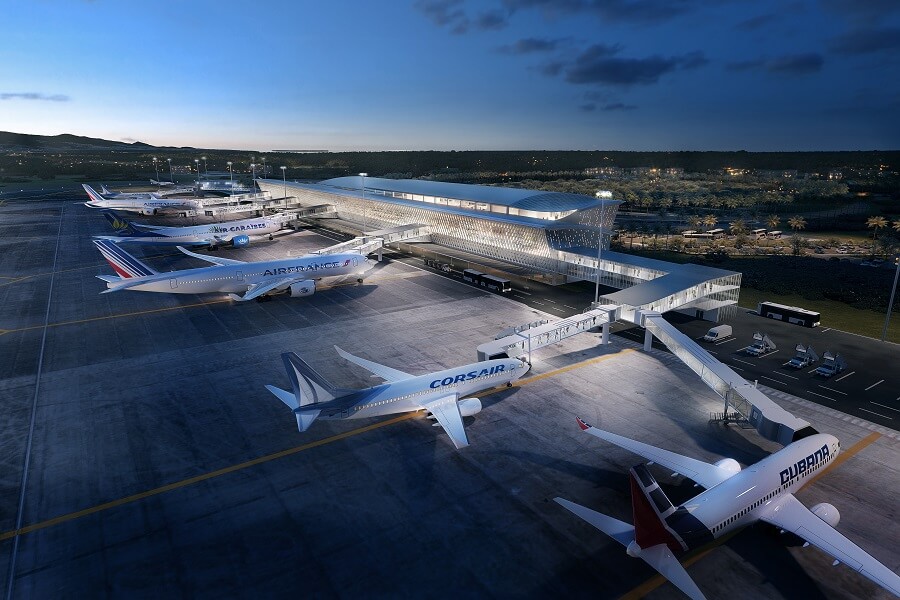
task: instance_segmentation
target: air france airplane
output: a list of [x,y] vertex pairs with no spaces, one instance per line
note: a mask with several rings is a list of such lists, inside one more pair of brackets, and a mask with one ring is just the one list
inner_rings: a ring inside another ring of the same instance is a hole
[[92,208],[114,209],[132,212],[137,212],[147,215],[155,215],[160,211],[186,209],[194,210],[203,207],[199,201],[185,198],[179,198],[165,199],[156,194],[148,193],[121,195],[114,197],[106,198],[97,192],[87,184],[82,185],[91,200],[83,204]]
[[286,293],[293,297],[312,296],[316,290],[316,281],[325,278],[356,276],[360,283],[363,275],[377,263],[358,254],[348,253],[308,256],[257,262],[249,262],[197,254],[178,246],[179,250],[188,255],[214,264],[216,266],[158,273],[109,240],[92,240],[116,272],[117,276],[98,276],[109,288],[102,293],[126,290],[188,294],[225,292],[235,301],[265,300],[278,293]]
[[482,410],[481,400],[466,396],[504,384],[509,386],[528,371],[529,365],[517,359],[495,359],[419,376],[413,375],[351,355],[335,346],[338,355],[383,379],[386,383],[365,389],[353,390],[335,388],[293,352],[281,354],[292,386],[290,392],[271,385],[265,387],[294,412],[300,433],[306,431],[316,419],[358,419],[398,413],[426,410],[446,432],[457,449],[469,446],[462,418],[476,414]]
[[204,246],[215,249],[219,246],[228,244],[238,248],[249,245],[251,236],[268,236],[272,240],[272,234],[280,230],[284,221],[289,218],[280,215],[247,219],[221,223],[182,227],[164,227],[132,222],[111,212],[105,212],[105,216],[117,233],[117,236],[94,236],[95,239],[103,239],[121,243],[140,243],[146,245],[167,245]]
[[833,435],[815,434],[794,442],[744,470],[735,460],[728,458],[710,464],[598,429],[578,418],[578,423],[583,431],[628,450],[694,481],[707,490],[679,506],[673,506],[644,464],[631,468],[630,475],[634,526],[561,498],[555,501],[626,547],[628,556],[641,558],[692,599],[703,599],[703,594],[673,554],[690,551],[758,521],[763,521],[795,534],[805,540],[804,547],[813,544],[834,558],[834,565],[843,563],[892,593],[900,597],[900,577],[834,529],[840,519],[839,511],[829,503],[819,503],[808,510],[793,494],[836,458],[840,450],[840,442]]

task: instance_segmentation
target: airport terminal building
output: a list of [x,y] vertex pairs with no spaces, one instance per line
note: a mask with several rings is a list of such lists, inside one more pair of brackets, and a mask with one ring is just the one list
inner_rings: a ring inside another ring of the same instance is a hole
[[624,290],[604,297],[623,306],[623,310],[684,311],[711,320],[719,320],[737,305],[741,274],[699,265],[682,265],[610,251],[609,242],[619,202],[603,191],[598,197],[556,192],[419,180],[400,180],[355,176],[330,179],[317,183],[302,183],[269,179],[257,179],[258,186],[273,197],[294,197],[302,207],[326,205],[333,208],[322,214],[357,225],[362,232],[417,225],[431,243],[525,268],[541,275],[542,280],[558,283],[582,280],[595,281],[598,265],[598,244],[603,245],[599,265],[601,284]]

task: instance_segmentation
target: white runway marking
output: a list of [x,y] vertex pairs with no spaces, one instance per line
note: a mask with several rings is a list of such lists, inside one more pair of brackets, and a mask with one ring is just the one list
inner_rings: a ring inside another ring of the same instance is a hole
[[847,396],[849,394],[821,385],[818,386],[818,387],[837,393]]
[[749,365],[754,366],[754,363],[746,361],[739,359],[735,358],[732,360],[734,360],[741,363]]
[[844,375],[834,381],[841,381],[841,380],[854,374],[856,372],[854,371],[851,372]]
[[864,408],[860,408],[859,410],[874,414],[883,418],[890,420],[894,419],[893,418],[874,411],[869,410]]
[[871,401],[869,402],[873,404],[874,404],[893,411],[900,412],[900,409],[895,408],[884,405],[877,402]]
[[884,382],[884,379],[881,380],[873,384],[866,388],[865,389],[864,391],[867,391],[871,389]]
[[815,392],[810,391],[809,393],[823,398],[827,399],[831,401],[836,402],[837,400],[821,394],[819,394]]

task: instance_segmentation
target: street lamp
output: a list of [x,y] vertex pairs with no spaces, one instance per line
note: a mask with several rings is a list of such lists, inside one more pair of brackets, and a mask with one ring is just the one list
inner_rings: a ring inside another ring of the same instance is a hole
[[256,165],[255,163],[251,163],[252,180],[255,181],[256,178],[255,173],[255,169]]
[[204,164],[204,173],[206,173],[208,177],[207,157],[206,156],[202,156],[201,159],[203,160]]
[[267,174],[266,158],[265,156],[261,156],[263,163],[263,178],[266,178],[268,173]]
[[285,202],[287,198],[286,183],[286,166],[281,166],[280,169],[282,170],[284,189],[284,194]]
[[228,161],[227,164],[230,174],[230,195],[232,196],[234,195],[233,180],[233,176],[232,161]]
[[361,183],[362,199],[364,211],[364,224],[367,224],[367,208],[368,206],[365,199],[365,178],[369,175],[366,173],[358,173],[361,178]]
[[601,191],[597,191],[595,195],[599,199],[601,204],[600,213],[600,229],[598,238],[597,266],[596,269],[595,294],[595,301],[594,299],[595,306],[599,301],[600,269],[601,252],[603,239],[604,204],[605,194]]
[[197,181],[199,187],[200,179],[200,174],[199,163],[199,159],[194,159],[194,160],[198,174],[198,179]]
[[160,181],[158,169],[158,159],[155,157],[152,158],[156,172],[156,181],[159,188],[160,182]]
[[174,184],[174,173],[173,171],[171,158],[168,158],[167,161],[169,165],[170,173],[170,179]]
[[896,291],[898,280],[900,277],[900,253],[895,257],[895,261],[897,264],[893,285],[888,304],[886,316],[881,338],[881,342],[886,340],[888,328]]

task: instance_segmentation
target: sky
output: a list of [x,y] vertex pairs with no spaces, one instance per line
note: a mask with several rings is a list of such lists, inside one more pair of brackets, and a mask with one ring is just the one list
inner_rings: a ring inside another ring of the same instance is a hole
[[517,149],[628,150],[900,150],[900,0],[453,0],[336,0],[144,2],[125,0],[0,0],[0,130],[47,135],[65,133],[159,145],[251,150],[513,150]]

